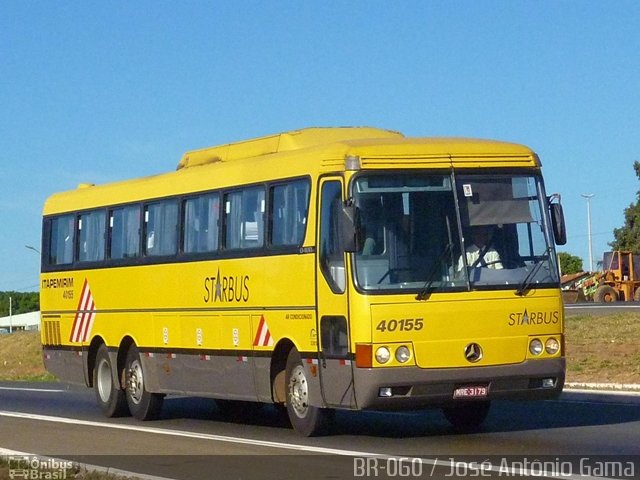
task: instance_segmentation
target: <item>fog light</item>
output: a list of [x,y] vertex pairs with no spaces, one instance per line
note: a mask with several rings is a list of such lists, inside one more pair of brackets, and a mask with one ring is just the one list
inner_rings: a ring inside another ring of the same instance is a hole
[[542,387],[545,388],[554,388],[555,386],[555,378],[544,378],[542,381]]
[[538,356],[539,355],[543,352],[543,348],[544,348],[542,343],[539,339],[535,339],[530,342],[529,350],[534,356]]
[[392,395],[392,388],[390,387],[381,387],[379,390],[379,397],[391,397]]
[[559,342],[554,338],[549,338],[546,342],[545,346],[546,352],[550,355],[554,355],[559,351],[560,347]]
[[384,364],[388,362],[390,358],[390,352],[388,348],[383,346],[378,348],[375,355],[376,359],[380,364]]
[[396,350],[395,355],[396,360],[400,363],[406,363],[409,359],[411,355],[410,352],[409,348],[405,346],[401,346]]

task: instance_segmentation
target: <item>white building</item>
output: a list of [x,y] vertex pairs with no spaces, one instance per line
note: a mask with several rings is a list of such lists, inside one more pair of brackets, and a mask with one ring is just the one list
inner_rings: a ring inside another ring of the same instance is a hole
[[15,331],[18,330],[40,330],[40,311],[14,315],[10,316],[0,317],[0,333],[7,333],[11,330]]

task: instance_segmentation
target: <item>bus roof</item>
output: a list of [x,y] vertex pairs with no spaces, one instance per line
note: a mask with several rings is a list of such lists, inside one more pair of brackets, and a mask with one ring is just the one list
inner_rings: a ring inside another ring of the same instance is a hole
[[497,141],[462,138],[437,138],[407,137],[395,131],[364,127],[341,127],[337,128],[309,128],[218,146],[191,151],[184,154],[177,167],[177,171],[101,185],[81,184],[76,190],[54,194],[47,199],[44,208],[45,215],[145,200],[271,180],[276,178],[274,172],[283,177],[293,177],[346,170],[345,157],[356,157],[358,168],[433,168],[536,167],[540,166],[539,160],[532,150],[522,145]]
[[359,139],[373,139],[377,140],[389,138],[403,138],[402,133],[387,130],[365,127],[349,127],[321,128],[316,127],[281,133],[274,135],[186,152],[179,163],[177,169],[185,168],[223,161],[228,161],[288,151],[299,150],[325,144],[329,144]]

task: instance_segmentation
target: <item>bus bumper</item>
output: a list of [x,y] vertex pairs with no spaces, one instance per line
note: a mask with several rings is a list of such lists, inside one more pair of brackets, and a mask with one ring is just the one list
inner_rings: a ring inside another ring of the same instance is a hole
[[[448,405],[457,401],[472,400],[517,399],[529,400],[557,398],[562,391],[565,379],[565,369],[566,363],[564,357],[554,359],[530,360],[514,365],[437,369],[424,369],[416,367],[368,368],[354,368],[354,379],[357,408],[388,410]],[[485,387],[486,397],[462,397],[454,398],[454,392],[461,387]]]
[[43,362],[46,370],[55,376],[61,381],[76,384],[85,385],[89,386],[85,373],[85,366],[84,355],[87,353],[78,348],[66,348],[43,346]]

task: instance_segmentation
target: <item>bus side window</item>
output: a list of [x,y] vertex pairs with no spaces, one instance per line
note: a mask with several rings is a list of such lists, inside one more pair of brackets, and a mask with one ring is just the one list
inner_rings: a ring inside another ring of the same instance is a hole
[[75,215],[64,215],[52,219],[50,225],[49,260],[50,265],[61,265],[73,263],[74,227],[75,219]]
[[344,358],[348,353],[348,345],[347,322],[345,317],[341,316],[326,316],[321,318],[321,347],[323,352],[327,358]]
[[276,186],[270,188],[270,202],[271,208],[270,217],[270,244],[274,246],[295,246],[302,245],[304,238],[309,198],[309,182],[306,180],[300,180]]
[[334,293],[344,293],[346,285],[344,254],[340,248],[340,234],[339,227],[341,207],[342,203],[341,196],[342,187],[340,182],[336,181],[330,181],[323,184],[322,189],[320,229],[320,243],[319,248],[320,268],[327,282]]
[[184,205],[184,217],[183,221],[184,227],[183,250],[186,253],[211,252],[218,250],[218,236],[219,196],[216,192],[212,194],[206,194],[185,200]]
[[262,247],[264,243],[265,189],[261,187],[252,187],[228,193],[224,197],[225,249],[245,249]]
[[155,256],[172,255],[177,253],[178,201],[170,200],[147,205],[145,209],[145,243],[144,241],[145,253],[149,256]]
[[104,260],[105,248],[106,213],[102,210],[98,211],[93,211],[80,214],[78,222],[79,242],[78,261],[82,262],[99,261]]
[[113,259],[134,258],[139,256],[140,236],[140,208],[137,204],[118,208],[114,208],[110,213],[109,224],[109,258]]

